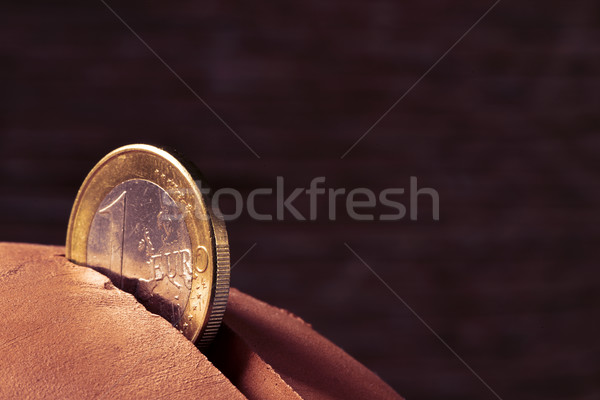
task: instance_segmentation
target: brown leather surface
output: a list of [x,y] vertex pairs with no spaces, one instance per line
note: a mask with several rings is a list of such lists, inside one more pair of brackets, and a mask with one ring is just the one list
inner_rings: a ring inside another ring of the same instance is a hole
[[307,324],[295,316],[232,289],[224,326],[208,355],[215,365],[165,320],[149,312],[130,295],[115,288],[106,277],[91,269],[75,265],[65,260],[63,247],[0,242],[0,398],[151,398],[166,399],[189,398],[222,399],[324,399],[335,398],[396,399],[400,398],[388,385],[342,350],[318,334]]

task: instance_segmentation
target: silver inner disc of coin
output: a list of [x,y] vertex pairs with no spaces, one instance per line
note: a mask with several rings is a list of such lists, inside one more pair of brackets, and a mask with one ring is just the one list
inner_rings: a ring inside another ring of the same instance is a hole
[[116,286],[134,295],[148,310],[165,318],[174,325],[179,321],[187,304],[192,286],[192,256],[189,235],[183,216],[177,204],[164,189],[149,181],[140,179],[132,179],[117,185],[102,201],[93,218],[87,244],[87,265],[108,276]]

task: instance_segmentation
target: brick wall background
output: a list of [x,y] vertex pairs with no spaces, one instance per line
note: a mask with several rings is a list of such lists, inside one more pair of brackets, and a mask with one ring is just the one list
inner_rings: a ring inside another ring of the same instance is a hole
[[[504,399],[593,399],[600,389],[599,295],[600,183],[600,6],[591,0],[532,2],[503,1],[449,53],[345,159],[340,157],[493,3],[471,1],[325,1],[258,3],[207,0],[172,3],[110,1],[111,6],[262,156],[258,160],[134,37],[100,1],[39,2],[4,2],[0,16],[0,240],[63,244],[69,212],[78,187],[89,170],[104,154],[122,144],[144,142],[174,146],[196,162],[215,187],[234,187],[246,193],[257,187],[274,187],[276,176],[285,176],[287,187],[307,187],[314,176],[326,176],[326,187],[407,187],[409,176],[418,176],[420,186],[434,187],[440,193],[441,221],[432,221],[425,202],[420,221],[359,222],[344,218],[334,222],[322,217],[313,222],[258,222],[245,217],[228,224],[233,262],[256,242],[256,247],[233,269],[233,285],[268,302],[292,310],[385,379],[406,398],[491,399],[495,397],[344,245],[345,241]],[[262,211],[274,208],[265,198],[258,206]]]

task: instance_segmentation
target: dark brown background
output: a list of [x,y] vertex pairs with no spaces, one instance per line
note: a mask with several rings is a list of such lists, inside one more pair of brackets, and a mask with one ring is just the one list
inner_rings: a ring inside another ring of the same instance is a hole
[[[425,202],[420,221],[380,222],[329,221],[322,217],[314,222],[257,222],[245,217],[228,224],[233,262],[254,243],[258,244],[233,270],[233,286],[295,312],[374,371],[407,398],[490,399],[495,397],[342,244],[347,241],[416,312],[504,399],[593,399],[600,389],[599,296],[600,148],[600,8],[596,1],[501,2],[343,161],[339,157],[491,6],[492,2],[448,1],[403,2],[384,0],[253,3],[226,1],[109,3],[261,156],[257,159],[98,1],[2,3],[0,14],[0,67],[3,75],[0,96],[0,240],[63,244],[69,213],[76,191],[89,169],[107,152],[124,143],[145,142],[176,147],[197,163],[215,187],[234,187],[245,193],[259,186],[274,187],[276,175],[286,177],[286,187],[306,187],[314,176],[326,176],[326,187],[407,187],[409,176],[418,176],[420,185],[437,188],[441,198],[441,221],[432,221]],[[273,207],[268,201],[261,202],[262,211]]]

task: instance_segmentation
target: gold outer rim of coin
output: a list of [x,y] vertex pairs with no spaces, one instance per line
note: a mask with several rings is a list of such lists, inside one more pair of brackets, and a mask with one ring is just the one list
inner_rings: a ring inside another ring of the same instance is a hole
[[[216,336],[224,314],[229,294],[230,258],[226,228],[218,210],[211,209],[209,200],[199,191],[199,185],[206,186],[196,168],[184,159],[158,147],[142,144],[134,144],[121,147],[111,152],[101,159],[89,173],[79,190],[72,209],[67,232],[66,247],[66,258],[79,265],[87,265],[87,242],[93,218],[101,202],[116,185],[131,179],[143,179],[156,184],[169,192],[171,196],[184,210],[184,219],[193,249],[205,247],[208,254],[208,267],[203,271],[197,270],[195,256],[193,262],[192,290],[182,318],[176,327],[200,348],[205,348]],[[199,295],[202,279],[210,285],[210,298],[206,303],[209,307],[199,307],[202,300]]]

